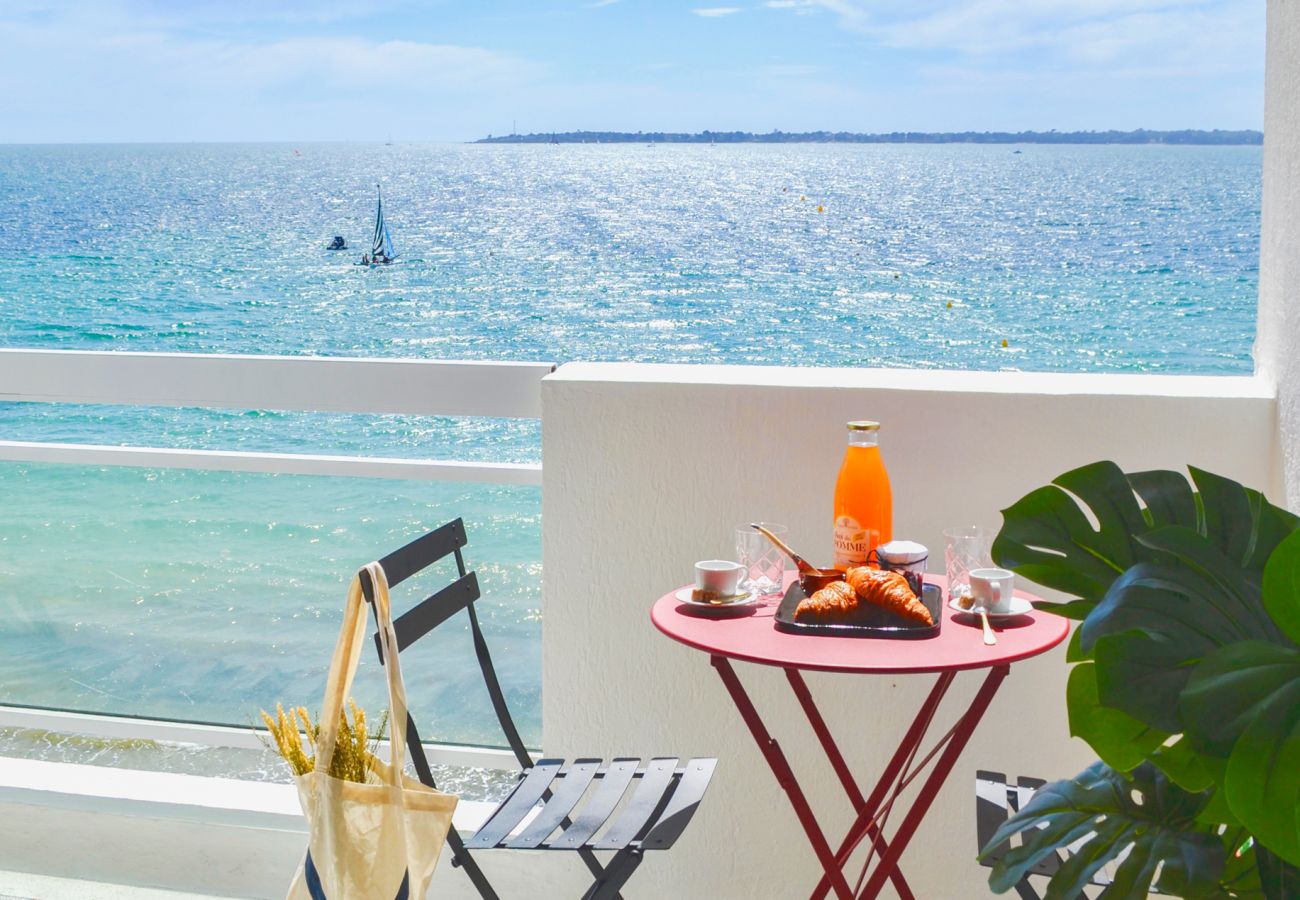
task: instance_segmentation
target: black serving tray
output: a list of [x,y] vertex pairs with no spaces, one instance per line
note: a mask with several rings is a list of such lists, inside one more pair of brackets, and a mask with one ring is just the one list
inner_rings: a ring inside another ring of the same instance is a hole
[[940,632],[943,618],[942,613],[943,590],[935,584],[927,583],[923,585],[921,601],[931,613],[934,625],[928,626],[909,620],[883,608],[870,606],[863,621],[852,623],[812,623],[796,622],[794,612],[799,603],[807,596],[799,582],[795,581],[788,589],[775,615],[774,626],[777,630],[789,633],[851,637],[897,639],[923,639],[937,636]]

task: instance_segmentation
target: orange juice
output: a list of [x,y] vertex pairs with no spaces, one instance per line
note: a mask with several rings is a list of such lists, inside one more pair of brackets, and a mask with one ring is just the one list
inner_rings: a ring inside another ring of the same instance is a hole
[[890,485],[878,443],[879,424],[875,422],[856,421],[848,423],[849,442],[836,484],[834,499],[834,567],[842,569],[866,564],[870,553],[878,546],[892,540],[892,502]]

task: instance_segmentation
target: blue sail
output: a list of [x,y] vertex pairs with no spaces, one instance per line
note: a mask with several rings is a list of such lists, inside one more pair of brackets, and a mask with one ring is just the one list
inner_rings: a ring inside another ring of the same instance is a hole
[[386,223],[383,210],[382,194],[377,184],[378,201],[375,226],[371,244],[371,258],[375,260],[382,260],[386,261],[394,259],[397,255],[389,227]]
[[393,242],[391,232],[389,227],[386,222],[383,227],[383,253],[389,259],[395,259],[398,255]]

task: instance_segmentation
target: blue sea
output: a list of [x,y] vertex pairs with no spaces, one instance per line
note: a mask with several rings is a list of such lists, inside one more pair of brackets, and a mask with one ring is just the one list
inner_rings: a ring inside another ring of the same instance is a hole
[[[437,359],[596,360],[1090,372],[1249,373],[1255,325],[1261,158],[1259,147],[870,145],[577,146],[284,145],[0,146],[0,344],[13,347],[386,356]],[[447,518],[464,516],[485,596],[479,607],[509,696],[529,741],[540,740],[540,491],[534,488],[0,463],[0,702],[239,724],[279,702],[317,706],[350,572]],[[7,439],[513,461],[540,460],[537,422],[1,404],[0,431]],[[500,744],[465,630],[453,627],[407,665],[409,688],[429,738]],[[378,182],[401,261],[385,269],[354,266],[372,228]],[[365,703],[381,705],[374,678],[358,686]],[[343,234],[356,250],[327,252],[331,235]]]

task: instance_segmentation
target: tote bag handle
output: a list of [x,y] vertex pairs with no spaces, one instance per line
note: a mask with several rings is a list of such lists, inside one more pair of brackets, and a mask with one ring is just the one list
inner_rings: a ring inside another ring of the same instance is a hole
[[[328,773],[338,739],[340,717],[357,669],[365,639],[366,611],[361,579],[359,572],[350,585],[343,621],[328,675],[321,715],[315,767],[316,771]],[[401,790],[406,747],[407,703],[400,667],[397,638],[393,627],[387,577],[379,562],[371,562],[364,567],[371,581],[388,686],[390,743],[392,764],[388,773],[391,785]]]

